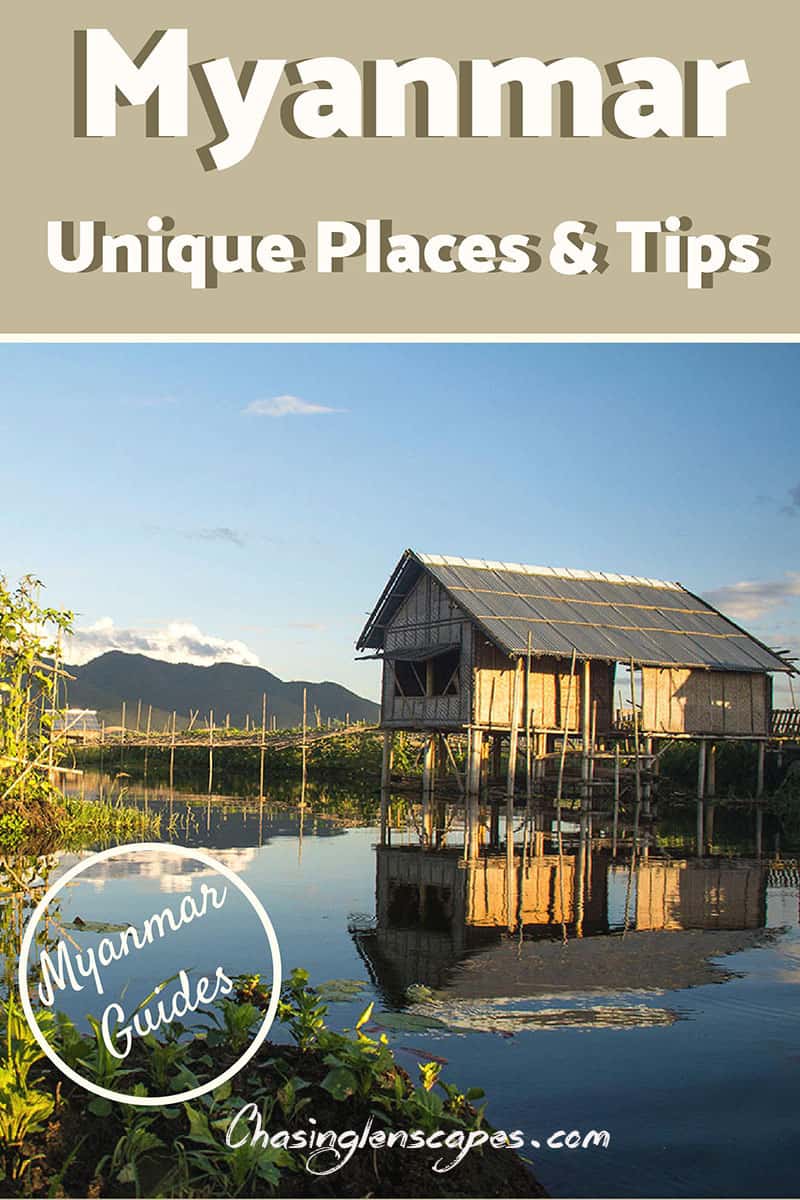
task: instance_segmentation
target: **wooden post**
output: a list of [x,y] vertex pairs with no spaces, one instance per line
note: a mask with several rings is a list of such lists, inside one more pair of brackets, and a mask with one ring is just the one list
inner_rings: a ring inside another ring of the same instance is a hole
[[126,731],[126,701],[122,700],[121,717],[121,731],[120,754],[120,772],[123,768],[124,762],[125,733]]
[[714,834],[714,822],[716,805],[708,799],[705,801],[704,834],[704,841],[709,853],[712,853],[713,840]]
[[613,810],[612,843],[612,858],[616,858],[617,854],[619,819],[620,791],[620,754],[619,743],[615,741],[614,754],[614,787]]
[[468,752],[469,753],[467,789],[469,793],[478,795],[480,791],[482,754],[484,735],[482,731],[473,728],[470,733]]
[[479,848],[479,833],[478,828],[482,754],[484,735],[482,731],[470,727],[468,733],[465,810],[465,857],[474,861],[478,856]]
[[765,757],[766,745],[764,741],[759,741],[757,749],[757,766],[756,789],[757,806],[756,811],[756,857],[761,859],[763,851],[763,807],[761,801],[764,793],[765,771]]
[[432,821],[431,816],[431,800],[434,784],[436,756],[436,733],[426,734],[423,755],[422,796],[422,835],[423,844],[427,846],[431,844]]
[[387,844],[388,823],[388,791],[385,787],[381,789],[380,810],[380,843],[382,846]]
[[514,840],[514,806],[518,747],[520,695],[520,680],[523,664],[521,657],[516,664],[512,693],[512,709],[507,782],[505,829],[506,839],[506,889],[507,925],[509,932],[516,927],[516,919],[512,909],[515,855]]
[[563,873],[562,803],[564,770],[567,750],[567,740],[572,691],[574,682],[576,663],[576,652],[573,648],[566,702],[563,715],[561,751],[560,755],[556,801],[556,818],[557,836],[559,900],[561,911],[562,940],[566,945],[567,939],[566,916]]
[[382,759],[381,766],[381,788],[386,789],[390,786],[391,777],[393,750],[393,743],[394,737],[393,732],[389,730],[385,730],[383,734]]
[[635,804],[631,871],[633,867],[633,863],[638,852],[639,820],[641,809],[642,794],[641,771],[640,744],[639,709],[636,699],[635,688],[635,663],[632,657],[630,661],[631,685],[631,694],[634,724],[634,756]]
[[302,726],[302,768],[301,791],[301,804],[305,803],[305,796],[307,776],[307,688],[304,686],[303,693]]
[[646,814],[650,814],[651,810],[651,803],[652,789],[650,779],[652,771],[653,757],[653,741],[651,735],[646,735],[644,741],[644,750],[646,765],[646,778],[643,787],[643,810]]
[[698,754],[697,799],[697,808],[696,853],[698,857],[703,857],[704,851],[704,801],[706,774],[707,745],[705,740],[701,739],[699,743]]
[[518,750],[519,726],[519,710],[520,702],[519,687],[522,664],[522,660],[519,658],[515,671],[512,690],[512,708],[508,763],[507,768],[507,797],[510,796],[512,805],[515,791]]
[[148,708],[148,712],[145,739],[144,764],[144,779],[147,780],[148,767],[149,742],[151,734],[152,710],[152,704],[150,704]]
[[211,709],[209,716],[209,732],[208,785],[208,794],[211,795],[213,786],[213,756],[214,734],[214,713]]
[[591,711],[590,695],[591,691],[591,668],[590,659],[585,659],[583,665],[581,687],[581,721],[582,737],[581,770],[582,786],[581,793],[583,810],[588,809],[590,789],[589,784],[589,770]]
[[259,786],[259,798],[263,800],[264,794],[264,773],[265,765],[266,731],[267,699],[266,693],[262,693],[262,717],[261,734],[260,757]]
[[486,738],[489,744],[490,766],[489,775],[492,780],[499,780],[502,775],[501,767],[502,753],[502,738],[500,734],[494,734]]
[[174,785],[174,761],[176,733],[176,712],[173,710],[172,719],[170,756],[169,769],[169,785],[171,791]]
[[707,766],[707,771],[706,796],[710,798],[716,796],[716,777],[717,747],[716,743],[709,743],[708,747]]
[[526,804],[527,808],[526,819],[530,820],[532,797],[533,790],[532,785],[532,766],[531,725],[532,716],[530,703],[531,681],[532,635],[528,630],[527,639],[526,672],[525,683],[525,726],[526,748]]

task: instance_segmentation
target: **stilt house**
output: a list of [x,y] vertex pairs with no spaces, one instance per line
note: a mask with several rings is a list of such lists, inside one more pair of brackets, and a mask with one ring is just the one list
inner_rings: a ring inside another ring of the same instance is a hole
[[772,672],[793,672],[791,664],[680,584],[642,577],[422,554],[409,550],[401,558],[360,635],[356,647],[384,660],[381,719],[384,730],[504,732],[513,728],[544,735],[591,729],[601,739],[617,730],[615,671],[620,663],[634,673],[639,731],[647,736],[761,740],[771,734]]

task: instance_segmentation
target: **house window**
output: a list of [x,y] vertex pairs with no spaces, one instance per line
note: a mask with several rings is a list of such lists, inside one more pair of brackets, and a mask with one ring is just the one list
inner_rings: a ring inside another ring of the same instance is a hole
[[441,697],[459,695],[459,649],[455,649],[427,658],[394,660],[395,682],[395,694],[402,697]]

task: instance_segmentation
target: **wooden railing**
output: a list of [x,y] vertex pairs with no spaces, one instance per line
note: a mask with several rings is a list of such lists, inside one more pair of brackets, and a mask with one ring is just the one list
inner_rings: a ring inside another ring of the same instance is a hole
[[778,709],[772,711],[771,734],[776,737],[791,738],[795,737],[800,738],[800,708]]

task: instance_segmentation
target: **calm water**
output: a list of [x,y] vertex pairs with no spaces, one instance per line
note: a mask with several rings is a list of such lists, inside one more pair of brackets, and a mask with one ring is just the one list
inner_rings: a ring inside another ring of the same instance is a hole
[[[555,1196],[796,1196],[796,1151],[800,1106],[797,1004],[800,964],[797,887],[791,873],[767,878],[754,863],[667,866],[656,858],[632,879],[600,849],[591,858],[584,931],[601,933],[560,950],[559,897],[553,886],[553,859],[546,856],[532,872],[521,902],[529,939],[519,949],[502,936],[505,877],[483,869],[466,880],[455,850],[434,855],[415,852],[416,830],[394,833],[390,850],[376,850],[380,830],[327,815],[258,804],[243,807],[153,792],[145,799],[163,814],[162,837],[207,849],[242,876],[266,905],[278,936],[285,973],[296,964],[309,970],[313,983],[333,979],[365,980],[367,986],[355,1001],[331,1005],[330,1023],[348,1026],[372,998],[377,1013],[409,1010],[404,988],[419,983],[441,990],[437,1014],[450,1028],[393,1030],[389,1040],[403,1063],[414,1073],[421,1051],[447,1059],[443,1077],[486,1089],[490,1122],[543,1142],[554,1130],[609,1130],[608,1149],[542,1150],[531,1154],[542,1182]],[[129,923],[163,905],[164,888],[179,893],[188,887],[181,864],[167,862],[134,875],[118,866],[66,891],[62,918]],[[773,938],[720,960],[735,978],[685,987],[703,956],[685,942],[681,927],[714,929],[713,937],[734,937],[730,930],[766,926],[779,930]],[[263,940],[248,912],[233,908],[214,929],[218,955],[232,972],[264,969]],[[630,934],[626,945],[644,937],[658,939],[658,949],[614,966],[621,939],[612,932],[625,923],[626,899],[629,927],[662,931]],[[199,962],[209,949],[206,925],[195,946]],[[162,945],[163,961],[147,968],[178,969]],[[133,791],[129,798],[144,803],[144,793]]]

